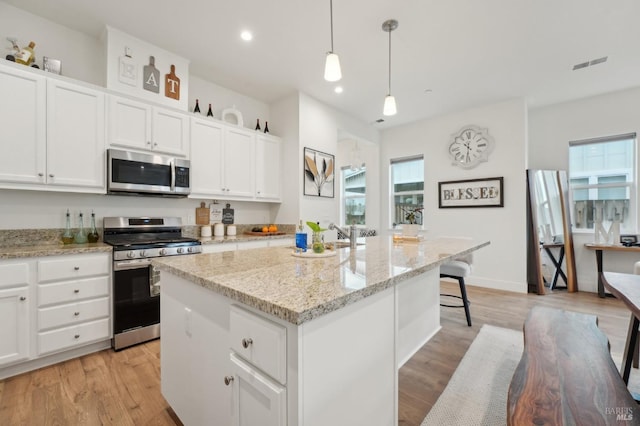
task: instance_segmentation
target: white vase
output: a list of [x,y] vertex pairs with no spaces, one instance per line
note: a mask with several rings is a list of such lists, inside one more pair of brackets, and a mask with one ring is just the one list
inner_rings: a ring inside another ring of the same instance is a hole
[[403,224],[402,227],[402,234],[403,236],[412,237],[417,237],[418,234],[421,228],[421,225],[417,224]]

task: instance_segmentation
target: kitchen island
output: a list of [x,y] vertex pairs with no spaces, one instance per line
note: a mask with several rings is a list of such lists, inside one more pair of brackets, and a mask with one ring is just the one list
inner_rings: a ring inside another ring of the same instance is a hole
[[417,242],[394,242],[391,237],[369,237],[365,245],[337,250],[334,256],[319,258],[294,258],[291,248],[270,248],[159,259],[153,263],[162,271],[161,292],[161,336],[162,393],[184,424],[249,425],[397,425],[397,372],[399,367],[439,330],[439,265],[453,257],[466,255],[490,243],[464,239],[446,238]]

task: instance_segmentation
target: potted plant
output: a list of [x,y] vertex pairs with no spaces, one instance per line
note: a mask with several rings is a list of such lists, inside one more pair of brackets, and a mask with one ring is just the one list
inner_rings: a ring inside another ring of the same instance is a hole
[[312,236],[312,248],[313,252],[319,254],[324,252],[325,248],[324,244],[324,240],[322,232],[326,230],[326,229],[319,227],[319,223],[315,223],[308,220],[307,224],[312,231],[313,231]]
[[403,224],[402,227],[403,235],[406,236],[416,237],[420,231],[421,225],[417,223],[417,214],[422,212],[423,207],[412,209],[405,214],[405,219],[408,223]]

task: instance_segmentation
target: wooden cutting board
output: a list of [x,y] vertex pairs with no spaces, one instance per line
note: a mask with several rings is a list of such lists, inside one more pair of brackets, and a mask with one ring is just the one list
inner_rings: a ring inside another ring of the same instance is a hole
[[206,206],[205,202],[201,202],[200,207],[196,208],[196,214],[195,212],[196,218],[196,225],[208,225],[210,222],[210,209],[204,206]]
[[280,235],[284,235],[287,233],[283,232],[261,232],[247,231],[243,234],[247,235],[260,236],[269,236]]

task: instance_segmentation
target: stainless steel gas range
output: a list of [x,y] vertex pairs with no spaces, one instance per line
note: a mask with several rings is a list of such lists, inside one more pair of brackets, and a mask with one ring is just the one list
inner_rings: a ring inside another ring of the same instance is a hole
[[200,243],[197,239],[182,237],[181,219],[174,217],[104,217],[104,242],[113,246],[113,318],[114,336],[111,344],[116,351],[132,345],[160,337],[160,282],[159,271],[154,271],[151,265],[151,259],[157,257],[196,254],[202,252]]

